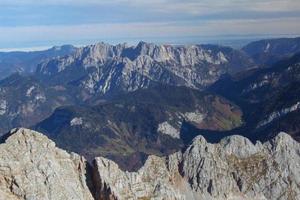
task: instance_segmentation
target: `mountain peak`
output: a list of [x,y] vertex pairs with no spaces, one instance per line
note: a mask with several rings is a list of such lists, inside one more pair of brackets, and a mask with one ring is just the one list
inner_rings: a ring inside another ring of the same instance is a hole
[[138,52],[139,50],[139,53],[146,53],[147,50],[149,54],[150,52],[148,51],[152,51],[155,48],[162,48],[162,46],[161,45],[157,45],[153,43],[149,43],[142,41],[140,41],[135,48]]
[[66,51],[71,52],[76,50],[76,47],[72,45],[66,44],[67,45],[57,46],[53,46],[53,47],[48,50],[50,51]]
[[152,46],[160,46],[155,44],[154,43],[142,41],[141,41],[135,46],[138,47],[142,47],[149,46],[147,47]]
[[43,199],[48,200],[61,199],[72,200],[70,199],[87,200],[92,200],[93,198],[89,190],[85,180],[86,168],[86,164],[84,158],[74,153],[70,154],[63,150],[57,148],[54,143],[45,136],[40,133],[24,128],[19,128],[11,131],[9,136],[6,140],[4,144],[0,144],[0,164],[1,168],[0,175],[0,180],[7,180],[5,181],[0,181],[0,185],[1,189],[0,194],[1,199],[31,199]]
[[[160,157],[150,156],[142,168],[136,172],[122,172],[114,162],[104,158],[96,158],[96,165],[98,170],[99,178],[107,188],[101,192],[108,191],[118,199],[124,199],[128,198],[137,199],[142,198],[150,199],[154,190],[156,197],[175,199],[243,199],[247,200],[254,199],[297,199],[299,196],[299,188],[295,187],[299,182],[298,177],[300,168],[296,167],[300,160],[298,151],[299,147],[299,143],[279,151],[275,149],[269,150],[269,143],[254,145],[249,141],[243,137],[231,136],[220,143],[214,144],[207,143],[203,137],[197,137],[189,148],[182,154],[181,152],[175,153],[167,157]],[[241,157],[239,150],[244,143],[250,145],[253,151],[246,153]],[[277,138],[285,138],[286,134],[280,133]],[[228,151],[228,145],[237,150],[235,151]],[[286,139],[281,142],[286,145]],[[286,159],[291,156],[294,159]],[[238,144],[239,140],[242,144]]]

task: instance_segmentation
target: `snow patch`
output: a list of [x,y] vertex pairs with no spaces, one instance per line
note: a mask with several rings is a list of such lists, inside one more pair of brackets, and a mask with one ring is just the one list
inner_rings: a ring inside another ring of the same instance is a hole
[[35,97],[36,102],[37,101],[41,101],[44,102],[46,99],[46,97],[42,94],[37,94]]
[[32,86],[27,90],[26,95],[28,97],[30,97],[32,93],[35,88],[35,86]]
[[249,86],[248,87],[247,89],[243,90],[243,93],[246,93],[257,89],[270,84],[272,83],[272,79],[274,78],[274,74],[268,74],[270,75],[265,75],[260,82],[253,83]]
[[70,126],[79,126],[83,124],[83,122],[82,118],[74,117],[76,118],[73,118],[70,122]]
[[269,42],[264,50],[265,53],[269,52],[270,46],[271,46]]
[[0,115],[4,115],[6,113],[7,109],[7,102],[4,100],[0,100]]
[[186,120],[192,122],[197,123],[201,123],[205,117],[204,115],[198,112],[187,112],[189,113],[185,113],[184,116]]
[[221,52],[220,51],[217,55],[218,61],[215,63],[218,64],[227,63],[228,61],[224,54]]
[[271,113],[268,117],[268,118],[262,121],[258,124],[257,128],[259,128],[266,125],[270,123],[276,119],[277,119],[289,113],[300,109],[300,102],[297,102],[297,103],[291,106],[292,107],[285,108],[279,111]]
[[167,122],[162,122],[164,123],[159,124],[157,131],[164,134],[168,135],[174,138],[178,138],[179,140],[180,136],[180,132],[175,128]]
[[112,79],[114,71],[115,70],[113,70],[109,72],[107,79],[106,79],[104,84],[102,90],[104,94],[110,89],[110,84],[112,83]]

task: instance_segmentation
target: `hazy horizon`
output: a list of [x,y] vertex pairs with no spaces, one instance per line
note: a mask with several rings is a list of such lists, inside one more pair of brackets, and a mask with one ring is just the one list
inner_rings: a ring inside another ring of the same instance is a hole
[[229,46],[237,49],[242,47],[251,42],[261,40],[267,39],[282,38],[293,38],[300,37],[300,35],[272,35],[266,36],[260,35],[262,36],[232,36],[227,38],[221,37],[223,38],[218,38],[218,37],[207,39],[209,37],[201,37],[197,38],[193,37],[188,38],[184,38],[180,40],[172,39],[157,38],[147,39],[121,39],[112,41],[103,39],[82,42],[74,41],[74,43],[70,42],[54,42],[48,45],[24,46],[16,47],[0,48],[0,52],[18,52],[18,51],[22,52],[41,51],[46,50],[52,48],[56,46],[71,45],[77,47],[82,47],[102,42],[114,45],[126,43],[133,46],[137,45],[141,41],[158,44],[180,45],[203,44],[213,44],[218,45]]
[[251,40],[278,37],[291,37],[300,36],[300,27],[298,23],[300,19],[300,2],[296,0],[254,0],[250,1],[244,0],[188,0],[183,2],[178,0],[155,0],[150,2],[145,0],[104,0],[100,1],[94,0],[45,0],[41,1],[27,0],[1,0],[0,5],[0,50],[9,50],[27,49],[31,50],[43,47],[49,47],[57,45],[70,44],[83,46],[101,41],[113,44],[126,42],[134,44],[141,40],[149,42],[186,44],[193,43],[207,43],[234,40]]

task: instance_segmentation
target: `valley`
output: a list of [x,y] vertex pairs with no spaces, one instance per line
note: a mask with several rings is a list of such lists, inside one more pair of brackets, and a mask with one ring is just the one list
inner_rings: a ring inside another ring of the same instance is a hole
[[[294,48],[288,48],[286,40],[277,39],[257,41],[239,49],[214,45],[157,45],[152,43],[140,42],[135,47],[126,44],[112,45],[100,43],[79,48],[62,47],[63,51],[50,58],[45,54],[40,62],[33,67],[26,64],[28,58],[15,61],[32,71],[13,73],[0,81],[0,125],[1,139],[0,150],[5,155],[14,150],[12,145],[18,146],[19,150],[30,157],[25,157],[17,170],[24,171],[23,165],[30,159],[40,178],[44,182],[44,175],[48,173],[45,184],[46,193],[40,192],[38,197],[48,199],[120,199],[240,199],[266,198],[297,199],[299,195],[297,162],[300,137],[300,86],[300,56],[298,52],[299,38],[287,40]],[[25,194],[29,198],[34,188],[39,187],[37,183],[24,188],[27,183],[23,176],[31,178],[31,174],[22,174],[18,177],[0,170],[0,183],[0,198],[22,199]],[[76,198],[69,194],[71,189],[54,178],[50,180],[51,174],[60,174],[60,178],[68,176],[60,170],[66,170],[70,173],[79,174],[73,185],[78,193]],[[0,169],[12,168],[12,163],[0,157]],[[56,196],[53,184],[67,189],[60,196]],[[40,160],[41,154],[55,164],[43,164],[47,160]],[[296,160],[286,160],[290,152]],[[283,171],[288,168],[288,177]],[[30,55],[37,55],[32,51]]]

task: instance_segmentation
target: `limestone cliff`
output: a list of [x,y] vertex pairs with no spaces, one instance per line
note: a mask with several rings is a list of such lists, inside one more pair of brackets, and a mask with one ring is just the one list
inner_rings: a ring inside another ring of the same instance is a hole
[[[185,151],[175,153],[167,157],[150,156],[143,167],[136,172],[123,172],[114,162],[102,157],[96,158],[93,172],[87,169],[84,158],[76,154],[67,152],[57,148],[51,140],[37,132],[25,129],[14,129],[4,143],[0,145],[0,199],[25,200],[90,200],[94,199],[99,200],[113,199],[120,200],[144,200],[148,199],[159,200],[196,200],[200,199],[211,200],[248,200],[252,199],[263,200],[267,199],[290,200],[300,200],[300,144],[285,133],[281,133],[270,142],[253,144],[247,139],[240,136],[233,136],[225,138],[218,144],[210,144],[201,136],[196,137],[191,144]],[[87,185],[87,177],[93,177],[93,197]]]
[[101,182],[101,191],[110,191],[110,197],[121,200],[126,199],[186,199],[190,200],[195,199],[280,199],[300,199],[300,180],[299,176],[300,172],[300,145],[285,133],[281,133],[274,139],[264,144],[258,143],[254,145],[248,139],[238,136],[234,136],[223,139],[219,144],[210,144],[206,142],[204,138],[200,136],[195,138],[191,146],[182,153],[178,152],[168,157],[162,158],[153,156],[149,157],[145,165],[137,172],[130,173],[121,171],[115,163],[104,158],[96,158],[97,171]]
[[62,150],[55,147],[55,143],[50,140],[45,136],[37,132],[25,129],[15,129],[11,131],[11,136],[4,142],[6,143],[0,145],[0,199],[3,200],[84,200],[92,200],[93,198],[86,184],[86,174],[85,158],[73,153],[70,154]]

